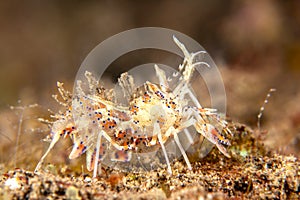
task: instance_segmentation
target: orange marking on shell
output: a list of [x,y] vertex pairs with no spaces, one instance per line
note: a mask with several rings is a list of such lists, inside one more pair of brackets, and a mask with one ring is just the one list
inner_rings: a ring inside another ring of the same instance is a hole
[[155,94],[159,97],[162,97],[156,92],[159,92],[160,91],[158,87],[155,85],[151,83],[149,83],[149,86],[154,93],[157,93]]
[[98,113],[94,115],[96,116],[94,117],[98,118],[102,118],[103,115],[100,113]]
[[215,128],[211,130],[212,135],[214,135],[217,139],[222,141],[226,141],[226,139],[221,135],[220,134]]
[[93,114],[95,118],[97,118],[99,121],[98,117],[99,118],[101,119],[103,116],[103,115],[100,111],[96,111],[99,110],[99,107],[98,107],[94,109],[94,114]]
[[151,100],[150,101],[151,97],[148,93],[145,93],[142,98],[142,99],[145,103],[149,103]]
[[129,148],[129,147],[127,143],[128,142],[124,142],[122,146],[123,146],[124,150],[128,150]]
[[72,159],[76,158],[84,153],[86,149],[87,149],[85,145],[81,142],[82,143],[80,143],[74,147],[70,155],[69,156],[70,159]]
[[126,132],[124,131],[119,131],[116,136],[117,138],[121,138],[122,139],[126,136]]
[[101,124],[105,130],[109,130],[115,128],[116,124],[116,121],[114,120],[104,120],[106,121],[102,121]]
[[102,103],[98,102],[98,103],[101,109],[102,108],[106,108],[106,105]]
[[81,144],[77,147],[78,151],[83,152],[84,149],[86,148],[85,145]]
[[64,134],[64,138],[65,138],[71,134],[75,129],[75,127],[73,126],[71,127],[67,127],[63,130]]
[[211,131],[211,133],[215,136],[219,137],[220,134],[218,132],[214,127]]
[[131,145],[131,147],[135,148],[136,147],[140,144],[142,144],[146,146],[152,146],[150,143],[153,137],[152,136],[146,137],[142,136],[140,137],[134,137],[133,142]]
[[200,108],[197,109],[202,113],[205,113],[206,111],[206,109]]
[[59,135],[64,137],[65,138],[71,134],[75,129],[75,127],[73,123],[68,124],[63,130],[58,131]]
[[158,89],[153,85],[155,84],[148,83],[148,85],[151,89],[152,91],[156,91]]
[[136,114],[139,110],[137,106],[131,106],[130,108],[130,112],[133,113],[135,113]]
[[177,108],[175,107],[177,107],[175,102],[171,101],[173,102],[170,102],[172,108],[175,109]]
[[150,142],[151,145],[155,145],[157,142],[157,135],[153,135]]

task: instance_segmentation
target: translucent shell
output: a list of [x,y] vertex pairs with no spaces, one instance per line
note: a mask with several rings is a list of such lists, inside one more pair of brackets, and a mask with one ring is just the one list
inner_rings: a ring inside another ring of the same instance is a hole
[[47,151],[36,168],[38,170],[46,156],[61,136],[70,136],[74,144],[69,158],[74,159],[86,153],[87,170],[93,170],[95,177],[101,164],[125,171],[134,171],[149,170],[161,167],[167,167],[168,172],[172,174],[171,162],[182,155],[188,169],[192,168],[187,152],[198,152],[200,156],[205,156],[211,149],[215,145],[225,156],[230,157],[226,150],[230,143],[225,137],[230,132],[227,127],[227,123],[214,109],[202,107],[191,86],[190,80],[196,68],[206,68],[211,66],[204,60],[205,50],[190,54],[185,47],[175,36],[174,41],[184,54],[185,58],[177,71],[163,66],[154,65],[151,70],[155,73],[155,77],[147,77],[146,82],[135,84],[136,75],[132,75],[128,72],[121,74],[116,87],[112,90],[103,89],[91,72],[85,71],[85,80],[77,81],[71,104],[66,104],[67,112],[53,123],[51,131],[52,141]]

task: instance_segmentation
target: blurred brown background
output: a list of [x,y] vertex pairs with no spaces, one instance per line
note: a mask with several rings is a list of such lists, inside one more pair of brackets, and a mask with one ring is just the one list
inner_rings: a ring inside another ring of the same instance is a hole
[[[256,119],[260,107],[268,91],[272,86],[278,90],[271,98],[263,117],[263,128],[269,130],[269,139],[266,143],[273,147],[286,152],[295,152],[299,145],[300,115],[300,91],[299,86],[300,78],[300,1],[261,0],[251,1],[232,0],[188,1],[170,0],[160,1],[30,1],[0,1],[0,112],[1,116],[0,133],[0,154],[4,154],[9,146],[15,146],[16,133],[19,113],[9,111],[9,105],[16,105],[19,99],[26,105],[33,103],[38,103],[42,106],[47,108],[56,103],[51,100],[51,94],[55,93],[56,81],[65,82],[70,90],[77,71],[85,56],[100,42],[113,35],[129,29],[146,26],[163,27],[179,31],[197,40],[209,53],[221,70],[227,92],[228,104],[228,114],[233,120],[248,124],[255,129]],[[30,140],[39,143],[41,136],[35,135]],[[23,131],[40,126],[35,124],[34,127],[24,125]],[[19,143],[24,144],[24,138],[23,132]],[[0,156],[0,163],[7,160]],[[32,118],[38,118],[37,114],[31,114]],[[38,149],[40,154],[43,149]]]

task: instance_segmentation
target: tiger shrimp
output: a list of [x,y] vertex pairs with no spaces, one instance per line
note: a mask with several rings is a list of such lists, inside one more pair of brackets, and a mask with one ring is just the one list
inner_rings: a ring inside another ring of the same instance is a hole
[[[116,104],[113,100],[113,92],[100,87],[99,81],[90,72],[86,71],[85,76],[88,82],[87,85],[90,92],[84,92],[82,81],[77,81],[76,87],[77,95],[73,96],[64,90],[61,83],[58,84],[59,91],[65,101],[66,111],[63,115],[57,115],[56,120],[51,126],[51,130],[50,135],[52,139],[49,147],[40,160],[35,170],[39,170],[45,158],[60,138],[69,136],[74,144],[69,157],[70,159],[74,159],[86,153],[86,163],[88,171],[93,171],[93,177],[97,177],[98,170],[102,163],[118,163],[139,162],[143,164],[141,161],[142,154],[150,153],[148,160],[154,160],[157,154],[151,154],[159,149],[167,167],[167,171],[172,175],[170,156],[166,147],[172,140],[175,143],[181,154],[189,170],[191,170],[192,166],[186,152],[186,148],[183,146],[179,135],[184,134],[191,140],[189,128],[192,127],[202,136],[217,147],[221,153],[230,159],[230,156],[226,149],[230,145],[230,141],[224,137],[231,132],[227,125],[227,121],[218,114],[216,109],[202,107],[196,97],[193,93],[190,85],[190,81],[196,66],[211,67],[206,62],[196,61],[195,57],[206,52],[202,51],[194,53],[190,53],[182,43],[173,35],[173,40],[181,50],[185,56],[182,64],[179,65],[178,72],[171,77],[167,77],[166,72],[157,65],[154,66],[158,83],[153,83],[147,80],[141,87],[137,87],[132,76],[126,72],[122,74],[118,80],[124,98],[128,100],[128,105],[122,105]],[[169,84],[169,79],[180,76],[178,83],[172,90]],[[137,159],[132,159],[135,154]],[[194,104],[192,105],[188,103],[190,101]]]

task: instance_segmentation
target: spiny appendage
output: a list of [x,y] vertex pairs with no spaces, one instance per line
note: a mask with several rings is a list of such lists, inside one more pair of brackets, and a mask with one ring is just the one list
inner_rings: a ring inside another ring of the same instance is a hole
[[[77,89],[83,97],[83,100],[79,100],[78,107],[79,111],[81,108],[81,117],[78,121],[78,127],[80,127],[80,135],[74,143],[73,149],[69,157],[72,159],[77,157],[87,151],[87,165],[89,170],[95,169],[100,161],[104,158],[108,147],[111,151],[110,146],[114,146],[115,150],[112,150],[111,161],[121,161],[125,162],[131,160],[131,152],[127,151],[135,148],[138,142],[135,137],[132,139],[134,133],[129,133],[128,130],[134,130],[129,126],[125,129],[125,122],[130,122],[131,116],[129,108],[116,105],[115,104],[99,95],[89,95],[84,93],[80,87],[82,86],[79,84]],[[127,90],[127,94],[134,87],[127,87],[127,84],[133,85],[133,79],[126,77],[126,74],[122,74],[122,79],[118,82],[124,81],[123,88]],[[126,138],[124,132],[126,129]],[[102,140],[102,137],[104,142],[98,142]],[[131,137],[131,141],[127,139]],[[97,145],[95,145],[95,141],[97,141]],[[106,143],[110,145],[105,146]],[[119,125],[123,123],[120,127]]]
[[208,67],[210,67],[211,66],[207,63],[202,61],[197,61],[197,56],[201,56],[201,54],[205,54],[208,52],[204,51],[200,51],[193,53],[189,53],[184,44],[182,44],[174,35],[173,38],[174,41],[184,54],[184,58],[183,63],[179,65],[179,71],[182,72],[183,76],[183,79],[186,81],[190,80],[191,77],[196,66],[204,65]]
[[57,82],[57,86],[60,96],[62,99],[62,101],[58,99],[58,95],[52,95],[52,96],[58,103],[66,108],[70,108],[72,101],[72,93],[65,89],[64,90],[63,83],[59,82]]
[[217,114],[215,109],[203,108],[198,108],[190,106],[187,106],[183,111],[183,116],[186,120],[185,119],[185,123],[182,123],[182,127],[185,128],[190,126],[194,126],[197,132],[201,134],[212,143],[216,145],[217,147],[225,156],[230,157],[226,150],[224,146],[229,146],[230,144],[229,140],[224,137],[223,133],[227,135],[231,131],[228,129],[227,122],[221,118],[219,114]]
[[194,72],[196,67],[199,66],[203,65],[207,67],[211,66],[207,63],[200,60],[202,60],[201,56],[202,56],[207,52],[203,51],[199,51],[195,53],[189,53],[185,46],[174,36],[173,37],[174,41],[181,50],[183,53],[185,57],[182,64],[179,65],[179,72],[172,75],[176,78],[180,72],[184,76],[182,76],[178,79],[180,80],[178,84],[173,91],[174,96],[179,96],[179,99],[184,99],[186,94],[190,97],[193,102],[197,107],[201,108],[201,105],[194,94],[193,93],[190,88],[190,83],[189,83]]
[[198,132],[200,133],[212,143],[216,145],[219,150],[226,156],[230,158],[230,156],[227,151],[225,147],[226,145],[226,147],[231,145],[230,140],[226,139],[224,135],[228,136],[232,132],[228,129],[228,125],[226,121],[226,120],[221,119],[220,115],[216,113],[211,113],[210,108],[208,113],[204,112],[205,109],[199,109],[199,113],[201,116],[203,121],[202,122],[198,122],[195,127]]
[[[185,122],[180,122],[179,128],[177,128],[177,131],[181,131],[188,127],[192,125],[196,126],[196,130],[200,133],[211,142],[217,146],[217,147],[225,156],[230,157],[226,150],[225,146],[229,146],[230,144],[229,140],[225,138],[222,134],[222,132],[227,135],[230,131],[227,126],[227,122],[224,120],[216,113],[216,109],[202,108],[200,105],[198,110],[194,107],[190,107],[190,109],[188,105],[185,115]],[[185,92],[187,91],[182,89],[185,87],[181,88],[182,95],[179,96],[179,99],[184,99],[184,96],[187,94],[191,95],[191,93]],[[190,166],[189,161],[183,149],[181,151],[188,166]],[[196,106],[201,104],[196,100],[191,97]],[[176,131],[173,131],[174,139],[178,139]],[[179,148],[182,149],[179,140],[175,140]],[[198,121],[193,122],[193,115]],[[167,164],[168,163],[167,156],[166,157]],[[188,89],[187,84],[186,85],[186,89]],[[168,164],[168,171],[170,168]],[[162,148],[164,151],[163,147]]]
[[42,157],[37,165],[35,169],[36,173],[40,168],[44,161],[44,160],[48,154],[61,137],[65,138],[69,135],[71,139],[74,139],[74,135],[76,135],[77,131],[74,123],[73,120],[70,107],[71,107],[72,98],[72,94],[68,91],[63,88],[63,83],[58,82],[57,84],[58,90],[63,101],[59,100],[57,95],[53,95],[53,97],[59,104],[64,106],[65,112],[59,112],[58,114],[52,115],[50,116],[56,121],[50,121],[41,119],[39,120],[50,125],[51,127],[50,135],[46,137],[51,139],[51,142],[47,150]]
[[225,138],[222,134],[223,131],[226,134],[231,133],[227,126],[227,121],[220,118],[219,114],[217,114],[215,109],[202,108],[200,104],[189,89],[189,82],[196,66],[203,65],[209,67],[211,66],[207,63],[202,61],[197,61],[197,57],[207,52],[203,51],[199,51],[194,53],[189,53],[185,46],[173,35],[173,40],[182,51],[185,57],[183,63],[179,67],[179,71],[183,73],[183,78],[175,90],[179,95],[181,92],[181,96],[188,94],[195,104],[199,109],[199,112],[196,117],[198,120],[195,126],[197,131],[200,133],[211,142],[217,146],[217,147],[225,156],[230,157],[226,150],[226,148],[222,145],[229,146],[230,144],[229,140]]
[[[44,160],[49,153],[60,138],[70,136],[74,144],[71,152],[69,156],[70,160],[76,158],[86,152],[87,152],[87,165],[89,170],[93,169],[93,164],[97,159],[95,158],[96,148],[94,140],[98,134],[89,130],[88,129],[89,126],[93,130],[100,130],[98,129],[92,128],[96,126],[96,121],[101,119],[102,114],[99,110],[102,108],[106,108],[105,104],[98,103],[88,98],[82,89],[82,82],[78,80],[76,89],[78,94],[72,98],[71,93],[63,88],[63,84],[58,82],[57,86],[61,97],[62,97],[63,101],[59,100],[57,95],[53,95],[54,99],[60,104],[64,106],[66,111],[64,112],[60,112],[52,116],[50,116],[56,120],[53,122],[49,122],[51,127],[50,136],[51,142],[47,150],[40,160],[36,167],[35,172],[39,170]],[[105,96],[104,91],[98,88],[98,83],[91,73],[87,72],[86,71],[85,75],[88,81],[89,90],[92,94],[96,93],[101,96]],[[74,111],[75,108],[80,111],[76,113],[80,116],[79,124],[75,124],[71,110],[71,106]],[[99,158],[101,160],[105,152],[104,149],[104,145],[102,145],[100,149]],[[99,93],[100,90],[104,93]]]
[[126,72],[124,74],[123,72],[118,80],[118,82],[120,86],[122,89],[124,97],[128,102],[132,98],[132,94],[133,94],[136,88],[135,87],[134,81],[133,77]]

